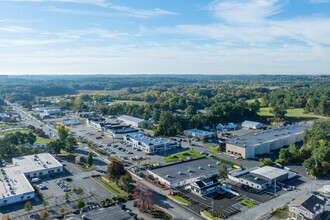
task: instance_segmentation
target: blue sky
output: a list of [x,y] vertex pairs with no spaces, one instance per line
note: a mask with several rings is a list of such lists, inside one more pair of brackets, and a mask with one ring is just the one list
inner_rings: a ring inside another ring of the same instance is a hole
[[330,0],[159,0],[0,0],[0,74],[330,74]]

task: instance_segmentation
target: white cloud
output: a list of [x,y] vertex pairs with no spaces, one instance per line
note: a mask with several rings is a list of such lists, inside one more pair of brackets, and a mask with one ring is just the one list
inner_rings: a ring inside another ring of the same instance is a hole
[[256,23],[263,22],[263,20],[271,16],[279,13],[283,3],[283,0],[224,0],[220,1],[218,0],[213,2],[209,5],[209,9],[213,11],[216,17],[224,20],[230,23]]
[[22,33],[32,32],[36,32],[36,30],[29,28],[17,26],[3,26],[5,27],[0,27],[0,32],[7,32]]
[[[59,2],[68,3],[89,4],[94,5],[114,10],[122,13],[118,15],[120,15],[129,16],[139,18],[145,18],[161,16],[168,15],[177,15],[177,13],[164,10],[158,8],[150,9],[136,9],[129,7],[120,5],[116,5],[108,2],[105,0],[6,0],[4,1],[21,2]],[[110,15],[106,13],[77,10],[70,9],[70,10],[55,8],[50,8],[55,12],[72,12],[78,14],[83,14],[106,15]]]

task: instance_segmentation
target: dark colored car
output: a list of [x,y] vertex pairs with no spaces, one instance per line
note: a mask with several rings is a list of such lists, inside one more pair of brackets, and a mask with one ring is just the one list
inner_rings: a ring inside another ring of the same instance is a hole
[[79,210],[74,210],[72,213],[77,215],[81,213],[80,212]]
[[57,219],[63,219],[64,217],[64,215],[63,214],[60,214],[55,216]]
[[69,182],[73,181],[72,180],[71,178],[67,177],[64,179]]

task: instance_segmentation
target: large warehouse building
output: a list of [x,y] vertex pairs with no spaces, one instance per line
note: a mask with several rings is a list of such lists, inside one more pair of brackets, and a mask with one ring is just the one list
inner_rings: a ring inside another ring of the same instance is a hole
[[183,186],[201,180],[205,178],[209,178],[217,175],[218,171],[217,171],[220,166],[216,161],[206,158],[198,158],[170,164],[154,168],[150,170],[147,170],[148,174],[159,180],[163,184],[170,188],[175,188],[179,186]]
[[28,178],[32,178],[50,174],[58,173],[63,171],[63,165],[57,161],[54,157],[47,153],[43,153],[41,154],[24,156],[20,157],[16,157],[12,159],[13,165],[9,167],[1,168],[0,179],[0,207],[6,205],[24,201],[32,199],[35,197],[35,192],[32,186],[28,180]]
[[255,158],[256,155],[269,154],[271,151],[276,150],[294,143],[302,141],[303,135],[305,129],[309,129],[311,127],[300,125],[288,125],[288,126],[272,129],[257,132],[249,134],[234,138],[228,139],[225,141],[226,147],[226,152],[246,158]]
[[142,124],[142,122],[146,121],[149,124],[146,120],[135,117],[130,116],[126,115],[121,115],[123,116],[118,117],[118,120],[122,121],[124,124],[133,126],[133,127],[137,128],[141,128]]

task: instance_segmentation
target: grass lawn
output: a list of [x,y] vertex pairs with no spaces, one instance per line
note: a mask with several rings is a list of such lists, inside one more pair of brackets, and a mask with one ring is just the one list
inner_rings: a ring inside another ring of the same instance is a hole
[[136,166],[139,167],[140,167],[153,164],[158,164],[158,162],[149,162]]
[[[293,109],[287,109],[287,112],[286,117],[306,118],[327,118],[327,117],[319,115],[309,114],[305,114],[303,108],[295,108]],[[270,111],[271,108],[267,107],[268,108],[261,108],[260,111],[259,115],[262,116],[274,116]]]
[[256,205],[257,204],[251,201],[246,198],[245,199],[241,198],[244,199],[240,202],[243,204],[248,208],[250,208]]
[[211,213],[205,210],[203,212],[205,216],[206,216],[213,220],[217,220],[220,218],[213,217]]
[[[14,133],[18,131],[22,133],[27,133],[30,131],[27,129],[14,129],[16,130],[12,130],[4,131],[0,132],[0,136],[1,135],[11,134]],[[40,137],[36,135],[37,139],[35,143],[35,144],[48,143],[52,140],[50,138],[46,138]]]
[[179,153],[166,157],[165,157],[161,159],[167,162],[171,162],[176,161],[180,159],[184,159],[188,157],[197,157],[201,158],[202,157],[206,157],[198,152],[200,151],[187,151],[185,152]]
[[127,197],[128,195],[129,194],[118,187],[120,186],[118,186],[113,182],[112,181],[108,182],[101,177],[105,177],[108,181],[109,179],[104,175],[100,177],[93,177],[94,180],[114,194],[114,195],[122,197]]
[[169,195],[170,197],[182,203],[186,204],[190,204],[191,203],[178,195]]
[[16,124],[0,124],[0,129],[5,128],[17,127],[16,126]]
[[114,103],[118,103],[122,104],[124,103],[133,105],[134,104],[139,105],[143,105],[147,104],[146,102],[142,101],[137,101],[123,100],[115,100],[111,102]]
[[87,168],[88,167],[84,167],[80,164],[74,163],[72,164],[77,167],[79,170],[84,171],[91,171],[95,169],[97,168],[93,165],[92,166]]
[[249,104],[252,103],[256,102],[254,101],[257,100],[261,103],[262,102],[262,98],[257,98],[259,99],[250,99],[245,101]]
[[285,206],[278,209],[273,212],[272,215],[276,218],[280,219],[284,218],[288,218],[290,217],[289,214],[289,208],[286,204]]
[[161,209],[156,206],[153,206],[153,210],[152,211],[148,213],[143,213],[153,218],[160,219],[170,219],[173,217],[170,214]]
[[220,153],[218,150],[219,147],[208,147],[207,150],[214,153]]

